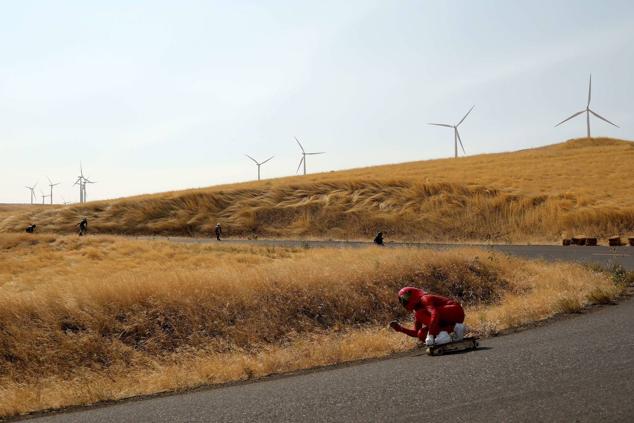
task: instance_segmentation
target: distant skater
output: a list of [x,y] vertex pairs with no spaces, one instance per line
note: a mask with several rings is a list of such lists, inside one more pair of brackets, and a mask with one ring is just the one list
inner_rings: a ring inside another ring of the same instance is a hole
[[215,233],[217,241],[221,241],[222,230],[220,225],[218,222],[215,227]]
[[384,246],[384,243],[383,234],[380,230],[380,232],[378,232],[373,241],[376,245],[383,246]]
[[26,228],[26,232],[29,233],[34,233],[36,226],[36,224],[32,224],[30,225]]
[[82,236],[86,234],[87,230],[88,223],[86,218],[83,218],[79,224],[79,236]]

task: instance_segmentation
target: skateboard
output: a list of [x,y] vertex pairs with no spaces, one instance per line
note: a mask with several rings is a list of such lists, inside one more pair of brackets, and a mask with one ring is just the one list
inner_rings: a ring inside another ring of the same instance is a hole
[[466,337],[460,341],[455,341],[448,343],[439,345],[427,346],[422,345],[426,349],[426,353],[431,356],[438,356],[442,355],[446,352],[453,352],[467,350],[469,349],[474,350],[479,347],[479,337]]

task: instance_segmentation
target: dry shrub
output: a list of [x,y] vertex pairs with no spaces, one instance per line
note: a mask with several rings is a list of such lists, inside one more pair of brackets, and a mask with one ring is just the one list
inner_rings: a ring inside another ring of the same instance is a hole
[[614,304],[614,298],[623,290],[616,286],[612,287],[597,287],[590,291],[587,296],[589,302],[593,304]]
[[577,313],[581,312],[584,306],[582,302],[578,298],[572,297],[561,297],[557,302],[556,307],[556,311],[562,313]]

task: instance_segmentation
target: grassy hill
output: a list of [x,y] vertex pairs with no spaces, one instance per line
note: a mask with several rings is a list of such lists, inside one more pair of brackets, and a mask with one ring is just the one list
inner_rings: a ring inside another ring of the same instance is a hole
[[556,241],[564,235],[581,234],[603,237],[634,232],[634,143],[615,139],[596,138],[571,140],[560,144],[508,153],[489,154],[453,159],[422,161],[365,168],[141,196],[62,207],[31,207],[0,211],[0,232],[23,231],[26,225],[34,221],[42,231],[63,233],[73,231],[81,216],[88,216],[91,232],[133,234],[209,235],[218,221],[229,236],[300,237],[345,239],[368,239],[378,230],[385,231],[387,239],[441,241],[468,241],[472,240],[501,242]]

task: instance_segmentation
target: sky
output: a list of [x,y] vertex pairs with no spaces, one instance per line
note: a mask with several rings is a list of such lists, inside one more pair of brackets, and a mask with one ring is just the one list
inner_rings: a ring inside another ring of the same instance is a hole
[[459,129],[467,155],[525,149],[585,136],[585,119],[581,116],[555,129],[553,125],[586,106],[589,74],[593,78],[592,109],[621,127],[615,128],[595,119],[591,122],[593,134],[634,140],[634,2],[629,0],[493,1],[362,0],[330,1],[253,0],[215,1],[111,0],[107,2],[22,0],[0,4],[0,204],[29,202],[27,186],[37,182],[38,202],[42,202],[40,189],[48,192],[49,177],[55,182],[54,201],[78,202],[80,190],[73,185],[82,164],[85,175],[97,183],[88,186],[89,201],[257,179],[257,168],[244,154],[263,160],[274,154],[274,159],[262,166],[262,178],[295,175],[301,154],[293,138],[297,135],[308,151],[326,151],[325,155],[309,156],[309,173],[453,156],[452,129],[430,126],[428,122],[457,123],[473,104],[475,108]]

